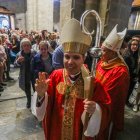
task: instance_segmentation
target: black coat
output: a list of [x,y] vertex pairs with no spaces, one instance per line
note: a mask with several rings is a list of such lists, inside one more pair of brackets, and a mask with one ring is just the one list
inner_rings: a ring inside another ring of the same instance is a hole
[[133,80],[137,77],[138,73],[137,71],[138,69],[138,51],[134,52],[132,52],[128,47],[128,50],[124,56],[124,59],[126,63],[128,66],[130,75],[130,79]]

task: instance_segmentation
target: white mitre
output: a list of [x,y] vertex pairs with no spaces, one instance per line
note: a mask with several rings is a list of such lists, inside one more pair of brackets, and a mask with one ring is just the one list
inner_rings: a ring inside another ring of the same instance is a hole
[[116,52],[119,52],[124,39],[125,35],[127,31],[127,28],[126,28],[121,32],[117,32],[117,26],[119,25],[116,25],[110,33],[103,43],[103,47],[104,46],[109,49]]
[[92,39],[91,35],[88,35],[84,33],[81,29],[80,22],[77,20],[73,18],[69,20],[63,27],[61,32],[61,36],[60,37],[64,52],[64,53],[69,52],[77,53],[81,54],[85,54],[87,50],[90,46]]

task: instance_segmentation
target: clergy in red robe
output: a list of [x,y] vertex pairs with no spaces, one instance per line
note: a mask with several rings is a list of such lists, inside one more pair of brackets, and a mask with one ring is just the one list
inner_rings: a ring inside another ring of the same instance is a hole
[[101,47],[102,51],[102,57],[98,64],[96,68],[96,78],[100,81],[106,92],[110,95],[111,99],[111,116],[110,135],[110,140],[115,140],[117,136],[117,132],[123,130],[124,120],[124,111],[125,103],[129,85],[129,74],[128,69],[124,61],[119,52],[120,48],[124,38],[126,31],[125,29],[122,33],[117,33],[117,26],[115,26],[115,27],[106,39]]
[[[45,140],[82,140],[84,137],[84,140],[94,140],[96,136],[96,140],[106,140],[104,133],[108,127],[110,119],[110,98],[101,85],[100,82],[95,79],[94,78],[92,82],[93,92],[91,92],[91,100],[87,99],[87,91],[91,88],[88,83],[88,79],[90,76],[88,71],[83,64],[84,62],[84,55],[91,42],[91,38],[89,35],[85,35],[81,30],[79,21],[75,19],[71,19],[64,27],[62,31],[61,39],[64,47],[64,64],[65,68],[63,69],[56,70],[52,73],[47,81],[46,81],[44,73],[39,73],[39,79],[37,79],[35,87],[37,92],[33,95],[37,97],[37,103],[35,103],[37,106],[34,112],[39,120],[43,120],[43,127],[45,135]],[[83,132],[83,125],[85,121],[85,114],[88,113],[89,119],[87,127]],[[66,32],[72,32],[69,34]]]

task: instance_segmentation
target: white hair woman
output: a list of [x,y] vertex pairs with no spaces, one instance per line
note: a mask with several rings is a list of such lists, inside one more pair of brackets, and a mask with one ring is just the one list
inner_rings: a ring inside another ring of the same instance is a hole
[[31,104],[31,79],[32,75],[31,77],[30,66],[31,60],[36,53],[37,52],[32,51],[31,48],[31,41],[30,43],[29,39],[25,38],[23,38],[20,44],[21,50],[18,54],[16,59],[15,61],[15,65],[20,67],[19,78],[19,86],[24,92],[25,90],[25,92],[27,99],[27,103],[26,107],[29,108],[30,108]]

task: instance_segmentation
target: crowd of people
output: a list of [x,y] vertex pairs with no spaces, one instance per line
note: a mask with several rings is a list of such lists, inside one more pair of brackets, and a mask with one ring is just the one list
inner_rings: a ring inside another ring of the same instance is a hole
[[[46,30],[43,30],[39,32],[32,31],[29,33],[25,32],[22,30],[17,29],[13,30],[10,30],[0,29],[0,92],[1,94],[4,90],[3,86],[7,86],[5,82],[10,81],[15,79],[9,76],[10,69],[10,64],[12,64],[16,67],[21,67],[19,68],[25,67],[23,63],[23,67],[19,66],[17,63],[17,59],[19,55],[20,56],[26,57],[26,55],[23,53],[26,52],[26,47],[23,47],[25,43],[29,44],[29,46],[30,50],[28,51],[27,49],[27,56],[30,55],[30,51],[35,52],[34,53],[34,55],[38,53],[42,50],[46,50],[47,51],[42,51],[41,56],[43,55],[43,58],[40,58],[40,56],[38,56],[42,64],[40,65],[44,65],[44,68],[38,67],[39,69],[38,71],[44,71],[47,69],[46,73],[50,74],[53,68],[52,67],[52,53],[58,45],[59,43],[59,34],[55,29],[55,31],[51,33]],[[33,74],[37,75],[37,69],[35,65],[37,64],[33,64],[31,68],[33,68],[32,71]],[[35,77],[31,76],[32,84],[34,80],[35,82]],[[47,61],[47,54],[49,54],[49,58]],[[19,57],[19,61],[21,60],[21,62],[23,58]],[[26,73],[30,72],[29,66],[28,68],[28,72],[26,72]],[[27,77],[24,74],[23,72],[23,77]],[[28,62],[30,58],[26,58]],[[48,61],[51,64],[49,65],[48,66]],[[46,56],[46,62],[44,59]],[[40,43],[41,49],[39,46]],[[41,47],[44,46],[46,47]],[[37,63],[39,62],[34,62]],[[49,70],[48,68],[49,66]]]
[[[5,84],[3,81],[14,80],[9,74],[10,68],[10,64],[13,64],[16,68],[20,67],[19,76],[19,87],[25,92],[27,99],[26,107],[31,108],[31,89],[32,87],[34,92],[33,96],[34,102],[32,109],[34,111],[34,115],[42,122],[45,136],[45,139],[50,140],[62,139],[63,140],[108,140],[114,140],[117,138],[118,132],[123,130],[124,120],[124,112],[125,104],[136,112],[139,110],[140,90],[140,67],[139,69],[140,61],[140,36],[133,36],[129,41],[125,42],[126,29],[121,32],[117,32],[117,24],[107,37],[101,42],[101,51],[102,55],[97,64],[95,77],[90,77],[90,70],[92,57],[90,55],[91,42],[93,40],[91,36],[86,34],[81,31],[80,24],[76,19],[71,19],[63,27],[60,35],[61,43],[59,41],[59,33],[55,30],[52,34],[46,30],[38,32],[32,31],[28,33],[18,29],[5,31],[4,29],[0,29],[0,92],[3,92]],[[130,102],[130,98],[137,83],[139,83],[136,99],[136,102],[133,106]],[[88,116],[88,121],[85,131],[84,128],[84,124],[86,116]],[[89,99],[87,94],[92,94]]]

